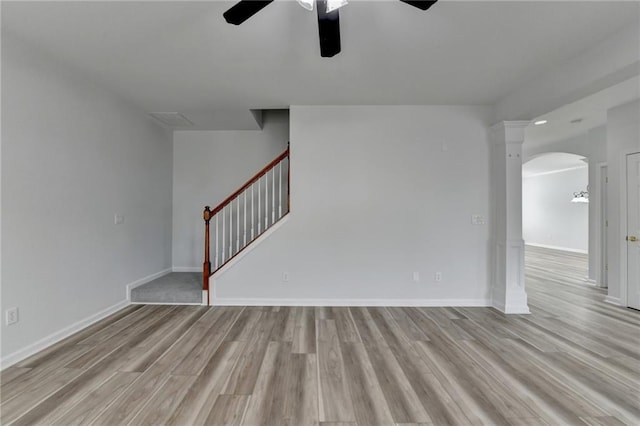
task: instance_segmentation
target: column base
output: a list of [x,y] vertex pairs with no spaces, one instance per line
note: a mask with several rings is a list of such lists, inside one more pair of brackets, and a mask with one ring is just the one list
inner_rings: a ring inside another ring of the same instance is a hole
[[494,302],[492,307],[497,310],[505,314],[531,314],[530,310],[526,303],[524,304],[510,304],[506,306],[503,304],[498,302],[498,303]]

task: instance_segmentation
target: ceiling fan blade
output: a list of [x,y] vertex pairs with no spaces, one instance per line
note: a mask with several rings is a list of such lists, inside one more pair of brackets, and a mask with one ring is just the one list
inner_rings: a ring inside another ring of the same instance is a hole
[[437,2],[437,0],[433,1],[421,0],[400,0],[400,1],[420,9],[423,10],[427,10]]
[[226,21],[231,24],[238,25],[244,22],[272,2],[274,0],[241,0],[225,12],[223,15]]
[[320,49],[321,57],[332,57],[341,52],[340,28],[339,19],[339,11],[335,10],[329,13],[326,12],[327,6],[327,0],[317,0],[316,8],[317,8]]

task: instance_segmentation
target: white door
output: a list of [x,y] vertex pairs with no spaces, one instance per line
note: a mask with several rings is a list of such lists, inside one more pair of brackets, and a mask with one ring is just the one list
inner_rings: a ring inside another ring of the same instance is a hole
[[633,308],[640,309],[640,153],[627,155],[627,294],[628,306]]

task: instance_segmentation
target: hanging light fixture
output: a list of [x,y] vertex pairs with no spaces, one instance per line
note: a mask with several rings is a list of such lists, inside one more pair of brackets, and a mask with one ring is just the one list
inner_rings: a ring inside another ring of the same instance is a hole
[[308,11],[312,11],[314,7],[315,0],[297,0],[298,4]]
[[[348,4],[348,0],[326,0],[326,13],[330,13]],[[312,11],[314,7],[315,0],[297,0],[298,4],[308,11]]]
[[588,203],[589,201],[589,196],[588,191],[580,191],[578,192],[574,192],[572,201],[570,202],[577,203]]
[[348,0],[327,0],[326,12],[329,13],[338,9],[348,4]]

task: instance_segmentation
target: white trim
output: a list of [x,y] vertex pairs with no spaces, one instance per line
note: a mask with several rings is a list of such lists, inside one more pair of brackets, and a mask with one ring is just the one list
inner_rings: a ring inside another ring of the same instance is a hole
[[620,199],[620,221],[619,225],[620,255],[620,291],[619,304],[626,307],[629,306],[628,301],[628,270],[627,266],[628,252],[628,244],[625,237],[628,236],[627,209],[627,189],[627,156],[640,153],[635,149],[629,151],[623,152],[620,162],[620,191],[619,195]]
[[491,301],[487,299],[319,299],[304,299],[284,298],[280,299],[272,298],[217,298],[212,300],[211,306],[314,306],[327,307],[332,306],[336,307],[363,306],[390,307],[491,307]]
[[[265,239],[283,225],[289,220],[289,213],[287,213],[268,229],[252,241],[236,256],[212,275],[211,280],[215,276],[217,277],[223,274],[245,256]],[[172,272],[202,272],[202,267],[194,266],[172,266]]]
[[623,152],[621,155],[619,171],[619,225],[618,229],[619,233],[618,237],[619,243],[619,272],[620,286],[618,298],[612,297],[611,299],[618,299],[618,303],[622,306],[628,306],[627,293],[627,243],[625,239],[627,235],[627,174],[627,156],[631,152]]
[[493,144],[507,143],[505,144],[517,143],[522,144],[524,141],[524,136],[525,128],[531,124],[531,121],[526,121],[522,120],[518,121],[511,121],[503,120],[496,123],[489,128],[490,143]]
[[622,306],[620,298],[607,295],[604,299],[604,302],[615,305],[620,306]]
[[[223,266],[210,276],[210,286],[215,284],[215,280],[237,264],[240,260],[253,250],[288,221],[291,214],[287,213],[280,219],[250,243],[239,253]],[[215,292],[211,295],[215,297]]]
[[539,244],[526,242],[525,246],[530,246],[535,247],[551,249],[556,250],[569,252],[583,254],[588,254],[588,250],[575,249],[557,246],[547,245],[543,244]]
[[183,305],[188,306],[202,306],[203,304],[199,302],[132,302],[129,304],[134,305],[160,305],[179,306]]
[[505,314],[529,314],[531,313],[528,306],[526,304],[522,306],[515,306],[511,304],[509,307],[505,307],[505,305],[498,301],[494,301],[490,306],[495,309]]
[[603,263],[603,257],[608,249],[607,240],[603,234],[602,230],[606,227],[604,222],[605,220],[602,213],[603,209],[608,209],[604,204],[606,192],[609,188],[603,187],[602,183],[603,177],[608,177],[608,166],[607,162],[596,162],[595,194],[594,201],[596,206],[595,213],[596,231],[594,248],[596,252],[594,257],[595,263],[595,276],[598,281],[597,287],[606,288],[606,282],[608,282],[607,272]]
[[131,300],[131,290],[154,280],[161,277],[165,276],[172,272],[172,268],[169,268],[158,272],[144,277],[126,285],[126,298],[129,303]]
[[505,310],[501,310],[502,313],[507,314],[522,314],[522,315],[531,313],[527,305],[524,306],[516,306],[518,307],[511,306]]
[[24,348],[19,350],[0,359],[0,369],[4,369],[31,356],[36,353],[99,321],[111,315],[129,305],[129,300],[123,300],[103,310],[49,335]]
[[591,279],[587,277],[585,277],[584,282],[584,284],[592,286],[600,287],[597,281],[593,279]]
[[178,272],[182,273],[187,272],[202,272],[203,270],[201,266],[200,267],[196,266],[185,267],[173,266],[171,269],[172,272]]
[[[523,172],[523,179],[525,179],[542,176],[571,171],[581,169],[587,168],[588,166],[587,164],[584,164],[572,167],[555,170],[540,172],[530,174],[526,174],[526,176]],[[524,162],[523,165],[525,164]]]

